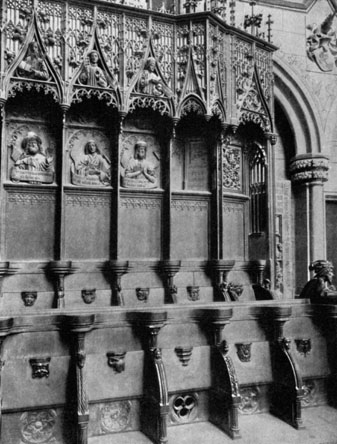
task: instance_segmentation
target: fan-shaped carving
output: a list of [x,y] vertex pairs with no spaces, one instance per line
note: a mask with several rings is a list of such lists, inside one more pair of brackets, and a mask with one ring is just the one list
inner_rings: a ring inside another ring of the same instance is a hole
[[205,115],[206,113],[206,109],[203,102],[202,101],[199,97],[192,95],[191,95],[186,98],[180,107],[179,111],[180,117],[182,117],[189,114],[189,113],[193,112],[199,115]]

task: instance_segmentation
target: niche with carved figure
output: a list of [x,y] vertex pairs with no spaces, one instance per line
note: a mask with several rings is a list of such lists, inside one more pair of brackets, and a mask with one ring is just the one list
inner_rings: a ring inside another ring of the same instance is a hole
[[163,185],[163,176],[165,165],[165,157],[167,150],[167,139],[165,135],[168,128],[167,119],[154,112],[139,110],[130,114],[125,121],[123,134],[120,140],[120,194],[121,192],[119,217],[121,246],[121,256],[126,258],[133,257],[144,259],[159,259],[162,254],[162,227],[163,197],[164,192]]
[[68,112],[67,121],[65,148],[67,154],[64,159],[65,167],[65,235],[66,256],[73,258],[97,258],[108,259],[110,252],[111,213],[112,191],[113,151],[117,144],[116,131],[118,127],[116,115],[103,104],[92,99],[72,107]]
[[50,96],[45,96],[33,91],[23,93],[19,93],[13,98],[8,100],[6,111],[5,142],[3,149],[3,159],[7,167],[7,173],[5,185],[5,192],[7,204],[5,231],[7,257],[11,259],[42,259],[53,258],[56,202],[56,188],[59,181],[59,168],[61,141],[61,115],[57,106]]

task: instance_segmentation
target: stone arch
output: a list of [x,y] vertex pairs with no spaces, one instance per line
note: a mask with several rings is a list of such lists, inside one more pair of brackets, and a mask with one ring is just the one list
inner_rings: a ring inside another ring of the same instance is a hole
[[311,153],[322,153],[324,149],[324,135],[322,122],[319,115],[315,111],[318,107],[315,102],[308,89],[294,71],[283,61],[277,57],[274,63],[275,85],[275,99],[280,105],[288,119],[294,134],[296,155]]

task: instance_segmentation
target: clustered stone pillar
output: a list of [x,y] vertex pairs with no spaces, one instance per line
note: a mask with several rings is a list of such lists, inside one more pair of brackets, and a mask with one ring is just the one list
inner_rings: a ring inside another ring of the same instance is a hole
[[297,284],[302,287],[308,278],[307,274],[308,264],[319,259],[326,259],[326,248],[324,186],[324,182],[328,180],[329,161],[327,157],[318,153],[316,154],[305,154],[296,156],[291,162],[290,167],[291,179],[294,185],[295,201],[295,222],[296,266]]

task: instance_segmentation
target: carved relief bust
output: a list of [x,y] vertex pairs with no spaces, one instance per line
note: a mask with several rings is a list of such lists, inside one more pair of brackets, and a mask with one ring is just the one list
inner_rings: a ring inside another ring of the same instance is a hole
[[11,180],[14,182],[42,183],[52,183],[54,179],[54,160],[49,149],[45,150],[42,144],[42,138],[33,132],[28,132],[26,136],[22,140],[20,149],[14,145],[12,145],[12,153],[11,157],[14,161],[14,166],[11,171]]
[[156,173],[156,169],[153,163],[147,159],[147,151],[148,147],[146,141],[137,141],[134,147],[134,155],[122,163],[123,170],[121,183],[122,187],[129,188],[157,188],[158,186]]
[[110,186],[111,182],[111,163],[108,156],[107,143],[105,136],[101,133],[97,131],[77,131],[71,138],[69,144],[71,148],[70,155],[72,161],[71,170],[71,180],[72,184],[80,186]]

